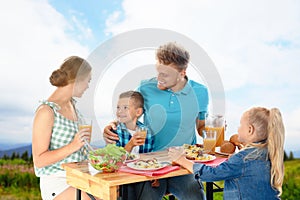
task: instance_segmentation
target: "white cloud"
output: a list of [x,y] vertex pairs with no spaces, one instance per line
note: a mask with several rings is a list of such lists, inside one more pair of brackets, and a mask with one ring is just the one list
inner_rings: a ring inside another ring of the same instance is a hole
[[72,13],[71,19],[75,27],[73,28],[73,32],[78,32],[81,34],[76,34],[76,36],[79,40],[83,40],[83,39],[87,40],[89,39],[93,39],[93,33],[92,29],[88,26],[87,20],[83,19],[82,21],[81,18],[85,15],[82,13],[78,12],[74,10],[71,11],[71,15]]
[[[300,72],[298,55],[300,54],[300,4],[297,0],[282,1],[278,0],[272,1],[261,1],[257,0],[241,1],[236,0],[222,1],[198,1],[194,0],[186,1],[175,1],[171,0],[161,1],[123,0],[123,14],[115,13],[108,19],[106,32],[115,35],[122,32],[139,28],[160,28],[172,30],[185,35],[193,40],[203,47],[216,65],[223,80],[227,101],[227,113],[229,128],[228,133],[234,133],[238,125],[240,116],[249,107],[256,105],[270,107],[278,107],[289,116],[293,111],[293,107],[298,108],[300,103],[295,100],[300,98],[299,86],[300,82],[299,76]],[[296,127],[290,126],[290,121],[286,121],[288,131],[286,144],[289,148],[296,149],[293,140],[298,130]]]
[[[59,13],[45,1],[23,0],[14,0],[1,3],[0,10],[0,26],[1,24],[0,51],[1,58],[0,61],[1,71],[0,75],[1,105],[0,110],[1,123],[14,126],[13,130],[10,128],[1,130],[1,138],[5,138],[9,137],[14,139],[19,138],[25,139],[30,141],[31,131],[27,128],[32,126],[28,118],[33,117],[34,111],[38,103],[38,100],[47,98],[53,89],[49,81],[49,77],[54,70],[57,69],[64,59],[71,55],[78,55],[85,58],[88,54],[88,49],[81,45],[67,34],[66,32],[72,28],[60,13]],[[4,109],[12,112],[15,109],[20,109],[24,115],[20,118],[12,122],[2,114]],[[24,127],[27,129],[25,132]]]
[[290,112],[282,112],[283,122],[284,120],[285,126],[285,147],[290,150],[294,150],[299,149],[299,141],[300,129],[299,125],[300,111],[300,106],[298,105],[297,107],[295,106],[294,110]]
[[[295,46],[299,45],[299,36],[300,28],[299,14],[300,4],[296,1],[238,1],[234,0],[228,1],[153,1],[125,0],[123,4],[124,14],[124,20],[114,14],[111,16],[113,23],[108,23],[106,31],[115,34],[129,30],[148,27],[160,28],[164,28],[177,31],[186,35],[197,42],[203,47],[214,60],[222,75],[227,89],[232,89],[245,84],[251,79],[256,78],[256,83],[265,82],[273,82],[273,77],[268,77],[270,67],[277,68],[272,64],[292,59],[300,49],[283,49],[279,50],[272,46],[268,46],[266,42],[271,42],[282,38],[290,41]],[[242,75],[239,78],[235,79],[238,73],[232,78],[232,67]],[[253,76],[245,77],[249,72],[248,68],[252,71],[261,72]],[[295,61],[289,66],[297,69]],[[261,55],[258,60],[257,54]],[[277,67],[282,69],[282,65]],[[298,80],[293,77],[293,80]]]
[[[230,0],[226,1],[192,0],[183,1],[175,0],[155,0],[151,1],[143,0],[124,0],[122,6],[123,10],[114,11],[106,21],[106,28],[104,32],[108,35],[115,35],[122,32],[139,28],[159,28],[172,30],[185,35],[199,44],[210,56],[218,69],[224,83],[227,101],[228,134],[234,133],[239,122],[239,118],[243,111],[254,105],[261,105],[269,107],[279,107],[286,116],[285,120],[287,133],[286,145],[291,149],[298,149],[294,141],[298,134],[297,121],[299,114],[299,93],[300,80],[298,76],[300,72],[299,64],[300,42],[300,2],[293,0],[282,1],[278,0],[268,1],[251,0],[246,1]],[[45,1],[25,0],[11,0],[2,3],[0,9],[0,23],[1,27],[0,48],[0,64],[1,68],[0,79],[1,103],[0,111],[1,125],[11,124],[5,115],[4,108],[11,112],[15,109],[22,110],[22,117],[15,120],[16,124],[12,134],[15,138],[19,138],[21,134],[29,138],[31,121],[29,120],[39,99],[46,98],[54,88],[50,86],[48,78],[53,70],[57,68],[65,57],[74,54],[86,57],[90,51],[75,39],[93,39],[93,32],[77,11],[73,11],[73,21],[69,23],[66,19]],[[5,138],[2,133],[0,138]]]

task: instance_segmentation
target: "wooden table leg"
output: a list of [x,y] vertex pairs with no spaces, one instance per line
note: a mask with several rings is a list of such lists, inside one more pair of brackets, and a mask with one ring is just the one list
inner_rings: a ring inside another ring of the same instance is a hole
[[206,199],[209,200],[213,200],[213,182],[206,182]]
[[77,188],[76,189],[76,200],[81,200],[81,190]]

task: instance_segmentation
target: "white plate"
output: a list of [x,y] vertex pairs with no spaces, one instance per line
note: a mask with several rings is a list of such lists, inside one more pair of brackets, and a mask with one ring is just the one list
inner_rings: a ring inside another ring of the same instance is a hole
[[137,161],[140,157],[140,155],[138,154],[131,154],[135,156],[135,158],[133,159],[127,160],[127,158],[125,163],[134,162],[132,161]]
[[161,167],[155,168],[141,168],[136,166],[135,163],[136,162],[129,162],[131,163],[127,163],[127,166],[132,169],[143,171],[152,171],[161,169],[169,165],[166,164],[161,164]]
[[228,156],[232,154],[228,153],[225,153],[220,151],[220,147],[216,147],[215,149],[215,153],[219,154],[220,155]]
[[216,157],[212,155],[210,155],[211,157],[211,159],[207,160],[191,160],[194,162],[198,162],[203,163],[212,161],[216,159]]

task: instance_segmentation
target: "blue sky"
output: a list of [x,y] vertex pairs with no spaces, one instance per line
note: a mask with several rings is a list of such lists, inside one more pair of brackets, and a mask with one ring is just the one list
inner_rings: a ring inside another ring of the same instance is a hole
[[[39,100],[47,98],[55,88],[50,85],[48,78],[52,71],[56,69],[65,57],[76,54],[85,58],[103,42],[121,33],[140,28],[160,28],[175,31],[188,37],[197,43],[204,49],[215,64],[223,81],[226,98],[226,117],[228,125],[227,137],[236,132],[242,112],[253,106],[278,107],[282,112],[286,128],[286,150],[300,150],[299,143],[300,128],[299,124],[300,114],[300,81],[299,77],[300,71],[300,2],[293,0],[284,1],[278,0],[272,1],[248,0],[244,1],[232,0],[225,1],[189,0],[185,1],[163,0],[124,0],[110,1],[106,0],[68,1],[64,0],[60,1],[13,0],[3,2],[0,9],[1,41],[0,52],[1,57],[0,90],[1,94],[0,105],[0,141],[18,143],[31,141],[31,129],[34,112]],[[105,113],[100,117],[110,121],[109,113]],[[93,137],[102,138],[100,130]]]
[[63,14],[67,21],[71,24],[73,28],[77,29],[79,31],[70,30],[67,32],[70,36],[75,38],[83,45],[88,45],[92,49],[96,48],[99,44],[109,38],[112,34],[105,32],[106,25],[106,21],[110,15],[114,12],[122,12],[122,1],[118,0],[114,0],[110,1],[106,0],[98,0],[76,1],[72,1],[62,0],[52,0],[48,3],[53,6],[59,13]]

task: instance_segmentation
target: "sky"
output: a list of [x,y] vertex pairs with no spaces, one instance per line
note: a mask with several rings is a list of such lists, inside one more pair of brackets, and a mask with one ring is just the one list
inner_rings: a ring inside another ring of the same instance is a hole
[[[149,0],[87,0],[83,1],[51,0],[12,0],[2,2],[0,9],[0,23],[1,27],[0,48],[0,64],[1,68],[0,79],[0,141],[10,143],[24,143],[31,142],[31,131],[34,112],[38,105],[39,100],[47,99],[55,88],[49,84],[49,77],[65,58],[71,55],[87,57],[100,45],[106,41],[124,32],[143,28],[151,28],[171,30],[184,35],[192,40],[202,47],[214,63],[222,79],[226,100],[226,118],[227,126],[226,137],[236,133],[241,115],[244,111],[253,106],[278,107],[282,113],[286,129],[285,150],[290,151],[300,150],[299,140],[300,130],[300,89],[300,59],[300,2],[296,0],[247,0],[243,1],[233,0],[222,1],[212,0]],[[99,118],[103,119],[103,124],[107,123],[112,119],[110,113],[103,112]],[[93,141],[102,140],[101,130],[97,131],[93,130]],[[123,70],[130,66],[130,62],[123,62]]]

